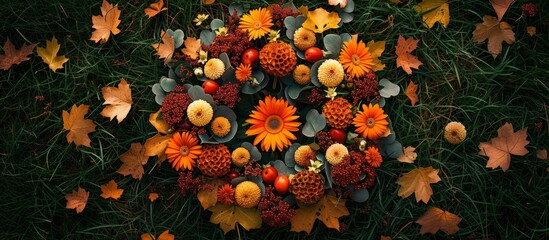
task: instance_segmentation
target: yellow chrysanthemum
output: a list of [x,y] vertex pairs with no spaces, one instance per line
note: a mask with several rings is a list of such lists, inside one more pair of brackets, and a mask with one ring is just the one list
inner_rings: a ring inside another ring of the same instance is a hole
[[343,47],[340,53],[339,60],[345,69],[348,74],[353,78],[359,78],[364,76],[368,73],[372,72],[375,64],[374,59],[370,53],[368,48],[364,42],[360,41],[357,42],[357,39],[352,39],[351,41],[345,42]]
[[294,69],[293,76],[296,82],[301,85],[305,85],[311,82],[310,74],[310,69],[307,65],[301,64]]
[[342,64],[340,63],[336,60],[332,59],[329,59],[322,63],[318,69],[318,79],[320,83],[327,87],[335,87],[339,85],[342,81],[344,77],[344,70]]
[[244,208],[253,208],[257,206],[261,198],[261,190],[259,186],[255,183],[251,181],[244,181],[237,185],[235,189],[235,199],[238,205],[239,205]]
[[444,136],[446,140],[452,144],[458,144],[464,141],[466,137],[467,133],[465,127],[462,123],[458,122],[449,122],[445,127]]
[[204,126],[210,122],[212,120],[213,116],[213,109],[211,105],[207,102],[201,99],[193,101],[188,107],[187,110],[187,115],[192,124],[193,124],[200,127]]
[[244,147],[241,147],[237,148],[233,151],[231,156],[233,164],[239,167],[241,167],[247,164],[249,161],[251,157],[251,155],[249,151],[245,148]]
[[309,48],[315,46],[316,42],[316,37],[314,32],[309,30],[302,27],[301,27],[295,31],[293,40],[296,47],[301,50],[304,51]]
[[213,58],[209,60],[208,60],[204,67],[204,73],[206,77],[213,80],[217,79],[222,76],[225,71],[225,65],[222,60],[221,60],[217,58]]
[[326,156],[325,154],[326,159],[330,164],[335,165],[336,165],[342,162],[344,157],[347,155],[349,155],[349,151],[345,145],[339,143],[335,143],[330,146],[326,151]]
[[221,117],[217,117],[212,121],[211,126],[212,131],[215,136],[220,137],[224,137],[230,132],[231,128],[231,124],[227,118],[225,117],[219,116]]
[[264,35],[269,33],[270,29],[273,25],[271,12],[265,8],[258,9],[250,10],[250,14],[245,14],[240,18],[240,22],[238,28],[248,32],[249,40],[254,40],[258,38],[263,37]]

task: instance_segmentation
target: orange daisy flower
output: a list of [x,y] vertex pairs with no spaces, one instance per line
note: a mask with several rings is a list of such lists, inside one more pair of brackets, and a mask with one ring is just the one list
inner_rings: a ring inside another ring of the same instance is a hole
[[188,132],[184,132],[182,133],[176,132],[169,141],[165,152],[170,163],[172,163],[172,166],[175,170],[184,169],[192,170],[196,162],[195,161],[202,152],[202,146],[198,144],[197,138],[192,135]]
[[365,151],[366,159],[369,165],[376,168],[380,167],[381,164],[383,160],[378,148],[371,146]]
[[385,111],[377,104],[373,105],[370,103],[368,107],[366,104],[362,104],[363,111],[358,111],[352,123],[356,126],[355,132],[361,134],[363,138],[367,138],[371,140],[375,140],[381,136],[387,131],[388,127],[388,121],[385,119],[389,116],[383,112]]
[[235,73],[236,75],[237,80],[241,81],[239,82],[244,82],[250,79],[252,75],[252,69],[250,65],[248,64],[243,64],[241,63],[236,69]]
[[300,122],[294,121],[300,117],[295,115],[296,109],[294,106],[288,106],[288,102],[283,99],[277,99],[268,95],[264,101],[260,101],[258,106],[252,112],[246,122],[252,125],[245,133],[249,136],[256,136],[253,144],[256,145],[261,142],[261,148],[265,151],[275,150],[276,147],[280,151],[291,145],[290,140],[295,140],[296,136],[292,132],[298,131],[298,127],[302,124]]
[[343,66],[348,74],[353,78],[360,78],[373,71],[372,69],[374,65],[374,60],[364,42],[354,39],[345,43],[342,49],[338,60]]
[[268,9],[264,8],[258,8],[260,9],[250,10],[250,14],[244,14],[240,19],[239,27],[238,28],[248,32],[249,40],[254,40],[263,36],[269,33],[270,29],[274,24],[272,22],[272,17],[271,13]]

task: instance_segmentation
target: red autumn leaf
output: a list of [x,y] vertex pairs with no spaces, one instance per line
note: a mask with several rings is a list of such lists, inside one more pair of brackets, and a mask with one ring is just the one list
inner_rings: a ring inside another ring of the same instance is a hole
[[164,64],[165,64],[169,63],[172,58],[175,49],[175,45],[174,38],[172,37],[168,34],[163,31],[161,31],[162,41],[162,43],[152,44],[152,46],[156,51],[156,55],[158,55],[160,59],[164,59]]
[[420,234],[424,234],[428,232],[428,233],[435,234],[439,230],[441,230],[447,234],[452,234],[456,233],[459,229],[458,225],[462,219],[456,215],[447,211],[435,207],[431,207],[424,213],[425,214],[415,221],[422,226],[420,230]]
[[412,81],[410,79],[410,82],[406,90],[406,96],[410,99],[412,106],[415,106],[416,102],[419,100],[417,94],[417,92],[418,84],[416,84]]
[[413,193],[415,193],[416,202],[422,201],[427,204],[432,194],[433,194],[430,184],[435,183],[442,181],[438,175],[438,170],[431,167],[426,168],[418,168],[404,174],[395,182],[401,186],[398,192],[398,196],[405,198],[409,196]]
[[101,8],[101,15],[92,16],[92,21],[93,25],[92,28],[96,29],[92,34],[90,40],[97,42],[101,41],[102,44],[108,41],[110,34],[117,35],[121,30],[117,28],[121,21],[119,19],[121,12],[118,8],[118,4],[114,5],[114,6],[105,0],[103,0]]
[[12,42],[7,38],[5,43],[3,47],[4,54],[0,56],[0,70],[6,70],[10,69],[12,65],[17,65],[22,62],[26,61],[30,59],[28,55],[32,54],[33,51],[37,44],[26,45],[24,42],[20,49],[16,50]]
[[149,18],[153,17],[159,13],[163,11],[166,11],[167,9],[168,8],[164,7],[164,1],[162,0],[158,0],[160,1],[150,4],[150,7],[149,7],[144,10],[145,14]]
[[422,62],[415,56],[410,53],[415,50],[419,41],[411,37],[406,39],[401,36],[399,36],[396,48],[397,60],[396,58],[397,67],[401,67],[407,74],[412,74],[412,68],[418,69]]
[[507,123],[498,129],[498,135],[496,138],[492,138],[489,142],[481,142],[479,145],[480,155],[489,157],[486,167],[494,169],[500,166],[505,173],[509,167],[511,159],[511,154],[519,156],[525,156],[529,151],[524,147],[530,142],[526,140],[527,136],[527,128],[522,129],[514,133],[512,124]]
[[63,122],[63,126],[65,130],[70,130],[66,137],[69,144],[72,142],[74,142],[76,146],[82,146],[91,147],[91,141],[88,134],[95,131],[95,125],[92,120],[83,118],[88,111],[90,105],[81,105],[79,106],[73,105],[70,111],[70,113],[66,111],[62,111]]
[[121,196],[124,190],[125,189],[119,189],[117,184],[114,180],[110,180],[107,184],[101,185],[101,190],[102,192],[101,197],[103,197],[105,199],[111,198],[115,199],[119,199]]
[[515,0],[490,0],[490,2],[494,9],[497,15],[500,22],[503,16],[510,6],[511,4],[515,2]]
[[132,143],[130,149],[118,158],[123,162],[123,165],[119,168],[117,172],[125,176],[130,175],[135,179],[141,179],[144,173],[143,165],[147,163],[149,157],[145,155],[145,149],[142,144],[138,143]]
[[69,209],[75,209],[77,213],[81,213],[84,209],[88,200],[89,196],[90,193],[85,190],[85,189],[78,187],[78,191],[72,190],[72,193],[65,195],[65,199],[67,200],[66,208]]
[[111,121],[116,117],[119,123],[125,119],[131,108],[132,101],[131,90],[129,85],[124,78],[122,79],[118,86],[118,88],[114,87],[103,87],[101,90],[105,101],[102,105],[108,105],[100,114],[105,117],[109,117]]

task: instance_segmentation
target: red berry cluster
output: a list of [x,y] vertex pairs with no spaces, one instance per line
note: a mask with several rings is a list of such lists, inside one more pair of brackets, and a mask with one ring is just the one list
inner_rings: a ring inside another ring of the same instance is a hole
[[182,194],[185,195],[192,191],[194,195],[195,194],[200,190],[201,182],[201,181],[200,177],[196,178],[193,178],[192,173],[193,172],[181,172],[178,181],[178,185],[180,189]]
[[333,144],[335,143],[332,139],[329,133],[329,132],[324,131],[320,131],[314,136],[316,137],[316,141],[319,146],[321,151],[324,152]]
[[379,98],[379,84],[376,78],[376,74],[371,73],[360,79],[354,79],[353,81],[354,85],[354,89],[350,92],[353,99],[353,104],[356,105],[360,100],[364,100],[365,102],[369,102],[373,98]]
[[238,94],[240,90],[240,85],[236,83],[229,83],[221,86],[219,88],[212,96],[216,105],[225,105],[229,107],[230,108],[234,108],[234,107],[241,99],[238,95]]
[[524,11],[524,15],[527,17],[534,17],[536,16],[538,11],[537,6],[536,4],[532,3],[527,3],[523,5],[522,5],[521,9]]
[[254,159],[252,160],[251,160],[246,164],[244,168],[245,170],[245,174],[246,176],[257,177],[261,177],[262,171],[262,169],[259,163]]
[[182,122],[186,113],[187,108],[192,101],[186,92],[185,88],[183,86],[177,85],[172,92],[167,95],[162,103],[161,109],[163,114],[163,118],[165,119],[167,123],[171,125],[175,125]]
[[258,209],[264,222],[268,225],[274,227],[282,227],[288,225],[291,219],[295,214],[296,210],[291,208],[290,204],[284,201],[281,196],[278,196],[274,194],[272,186],[268,186],[265,191],[265,193],[258,205]]
[[311,89],[310,94],[308,97],[308,102],[312,104],[317,106],[321,106],[324,102],[326,100],[325,96],[320,88],[316,87],[313,87],[315,88]]
[[290,8],[282,8],[280,4],[271,4],[268,9],[271,11],[272,19],[273,24],[276,28],[281,29],[285,26],[284,23],[284,19],[288,16],[296,17],[300,14],[296,12],[295,12]]
[[[332,176],[334,180],[338,185],[347,189],[350,185],[354,185],[354,189],[366,189],[372,187],[374,184],[376,174],[375,172],[375,168],[369,165],[366,160],[365,156],[361,153],[356,151],[351,151],[348,156],[345,156],[340,164],[333,166],[332,171]],[[344,196],[349,196],[351,192],[346,189],[343,193]],[[362,180],[360,179],[362,174],[366,174],[366,177]]]

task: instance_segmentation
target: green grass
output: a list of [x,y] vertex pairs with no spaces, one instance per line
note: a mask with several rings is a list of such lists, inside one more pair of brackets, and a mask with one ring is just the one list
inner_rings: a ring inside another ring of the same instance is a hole
[[[436,238],[475,239],[549,239],[549,162],[535,158],[536,149],[549,149],[549,32],[549,3],[538,0],[539,14],[536,18],[520,19],[522,0],[513,4],[503,19],[515,27],[516,42],[511,45],[504,44],[503,51],[495,60],[486,50],[486,44],[475,45],[472,41],[472,32],[485,15],[495,15],[487,0],[450,1],[451,21],[447,29],[438,24],[431,29],[422,26],[421,18],[412,8],[418,1],[395,5],[383,0],[354,1],[358,2],[354,23],[347,28],[351,32],[359,32],[363,40],[388,41],[381,59],[388,67],[377,76],[389,78],[404,90],[410,80],[419,83],[419,103],[412,107],[404,94],[391,98],[387,107],[400,143],[417,147],[418,159],[412,166],[387,159],[378,171],[377,183],[371,190],[371,198],[364,204],[348,203],[351,216],[340,219],[349,229],[340,233],[317,224],[311,235],[288,233],[289,228],[240,231],[240,237],[247,239],[278,239],[285,235],[289,239],[377,239],[382,235],[400,239]],[[38,42],[41,47],[55,35],[61,45],[60,53],[71,59],[56,74],[48,69],[35,52],[30,60],[0,73],[0,120],[3,126],[0,130],[0,187],[0,237],[10,239],[136,239],[144,232],[160,233],[168,228],[179,239],[234,239],[239,237],[235,231],[225,235],[218,227],[208,222],[210,213],[202,210],[194,196],[181,196],[176,185],[178,174],[166,164],[158,165],[152,159],[145,167],[146,174],[140,182],[116,173],[120,163],[118,156],[127,150],[132,142],[142,142],[154,135],[156,130],[148,123],[148,115],[158,109],[150,87],[168,70],[155,56],[150,44],[159,42],[159,31],[168,28],[185,30],[201,7],[198,1],[169,1],[168,17],[164,14],[148,20],[142,11],[151,1],[117,1],[122,12],[121,32],[103,45],[89,41],[92,29],[91,16],[99,14],[100,1],[27,1],[11,1],[0,9],[0,42],[9,37],[16,46]],[[516,130],[528,127],[529,155],[513,158],[508,172],[485,168],[487,158],[479,155],[478,144],[497,135],[497,129],[506,122],[511,122]],[[434,193],[429,204],[416,203],[413,197],[403,199],[397,196],[398,186],[395,182],[402,174],[419,166],[440,169],[441,182],[432,185]],[[66,141],[61,112],[74,104],[89,104],[91,109],[86,116],[97,124],[96,132],[91,134],[92,148],[77,148]],[[134,104],[127,118],[120,125],[98,115],[103,108],[101,87],[115,85],[123,77],[131,84]],[[420,226],[414,222],[432,205],[456,214],[463,219],[456,234],[448,236],[443,233],[419,235]],[[396,69],[394,49],[399,35],[420,39],[419,48],[414,52],[424,64],[408,76],[400,69]],[[91,192],[86,209],[80,214],[65,208],[64,195],[81,186]],[[467,127],[468,137],[464,143],[454,146],[446,142],[442,135],[444,126],[451,121],[460,121]],[[99,186],[114,178],[125,191],[121,200],[109,201],[101,198]],[[394,15],[394,26],[381,33],[388,15]],[[162,197],[152,204],[147,198],[149,191],[158,192]],[[526,26],[537,26],[538,34],[532,37],[526,33]],[[268,1],[240,1],[253,6],[264,5]],[[313,1],[296,1],[296,5],[319,6]],[[217,11],[217,7],[204,7],[207,12]],[[541,131],[535,128],[536,121],[542,124]],[[45,100],[37,100],[35,96],[43,96]]]

